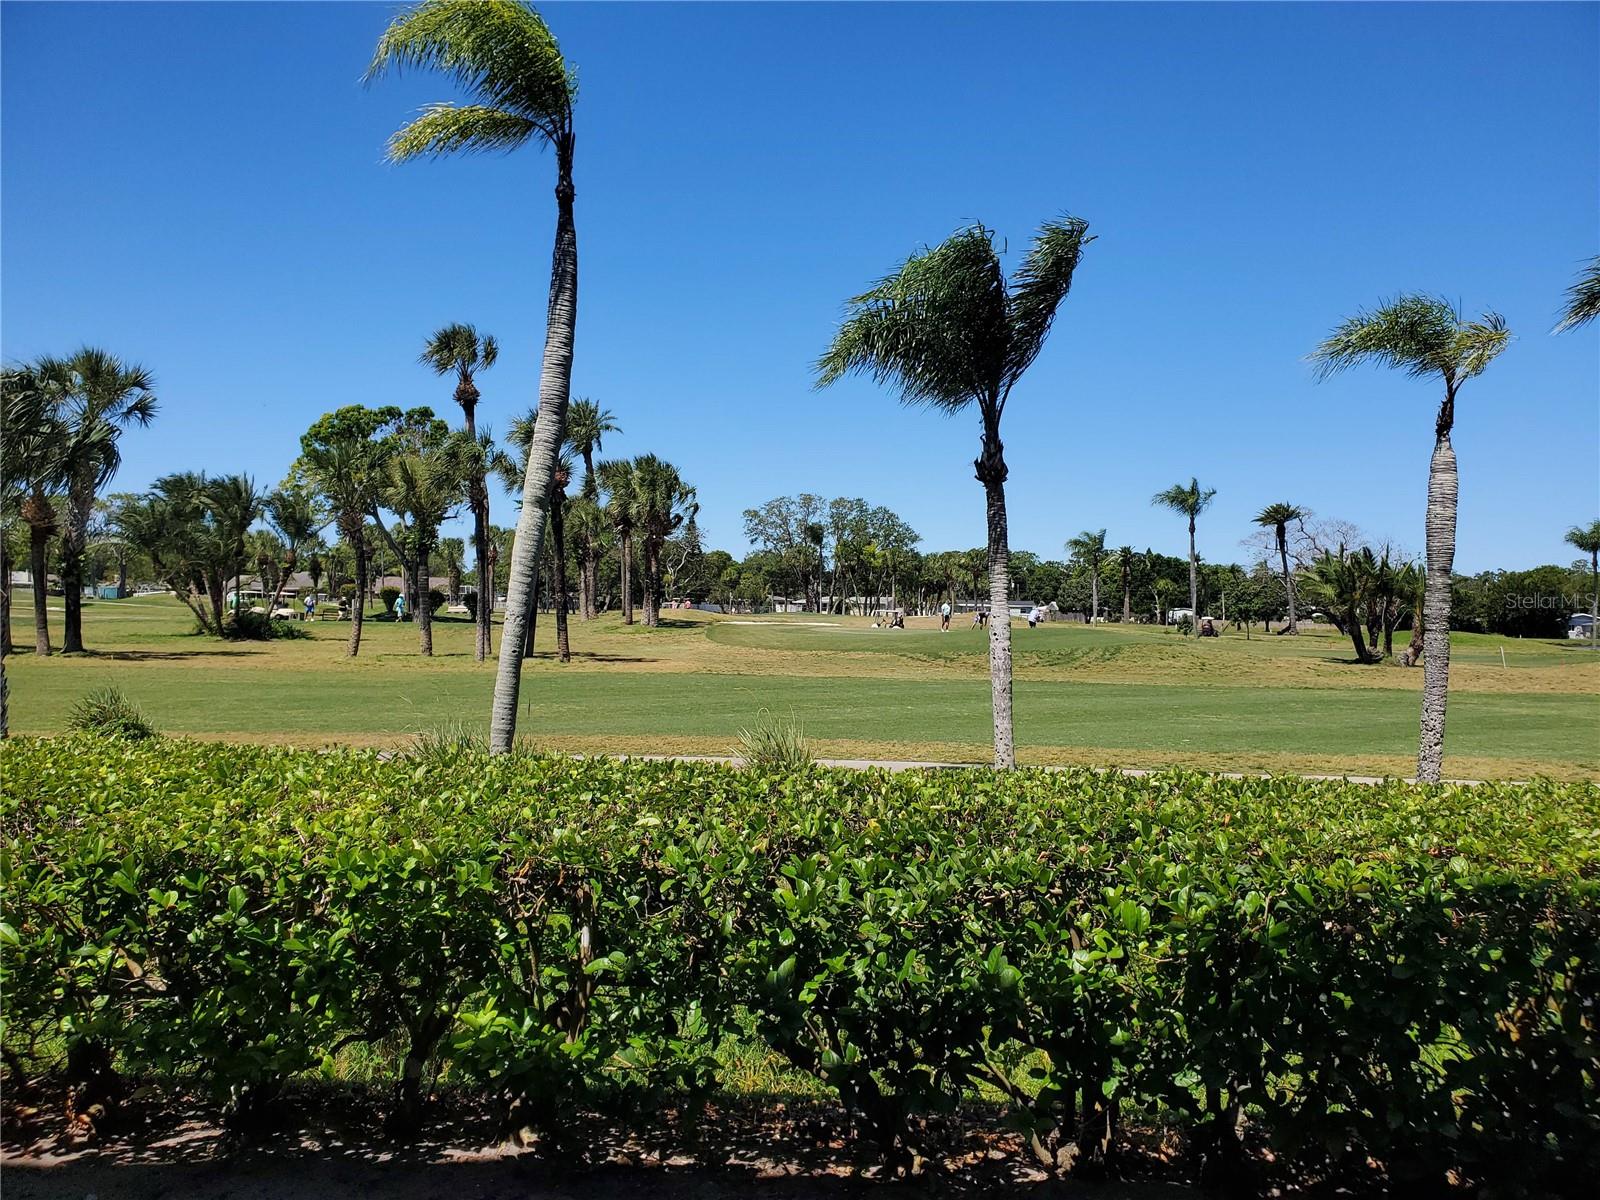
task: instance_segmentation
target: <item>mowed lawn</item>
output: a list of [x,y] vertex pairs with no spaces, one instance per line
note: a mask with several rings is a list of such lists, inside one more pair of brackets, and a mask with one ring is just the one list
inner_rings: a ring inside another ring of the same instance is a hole
[[[522,732],[549,749],[643,753],[727,753],[742,728],[768,714],[799,719],[820,753],[835,757],[982,761],[988,752],[989,700],[983,631],[875,630],[863,619],[800,616],[753,619],[670,612],[662,629],[624,628],[614,616],[572,625],[573,663],[554,662],[551,614],[540,614],[537,657],[525,667]],[[1025,762],[1393,774],[1408,773],[1414,751],[1421,671],[1351,663],[1348,643],[1330,631],[1285,638],[1235,635],[1199,643],[1160,629],[1054,625],[1017,631],[1017,744]],[[314,623],[306,640],[235,644],[194,636],[188,614],[171,598],[151,597],[86,606],[86,657],[9,657],[12,729],[20,733],[60,732],[76,699],[100,685],[122,688],[165,732],[299,743],[397,744],[421,732],[458,724],[482,728],[492,685],[492,664],[473,663],[469,622],[439,622],[434,660],[419,658],[414,626],[369,620],[361,658],[345,658],[348,623]],[[1600,658],[1574,645],[1457,635],[1446,770],[1457,777],[1600,777]],[[12,612],[17,640],[31,635],[30,607],[24,592]]]

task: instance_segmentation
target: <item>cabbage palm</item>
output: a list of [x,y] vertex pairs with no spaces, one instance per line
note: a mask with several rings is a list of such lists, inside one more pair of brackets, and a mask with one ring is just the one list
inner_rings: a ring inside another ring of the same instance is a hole
[[1123,599],[1121,620],[1123,624],[1130,624],[1132,619],[1131,596],[1132,570],[1138,558],[1132,546],[1124,546],[1115,551],[1115,559],[1118,565]]
[[[572,461],[564,454],[558,460],[550,498],[549,517],[551,536],[552,579],[558,662],[570,662],[570,646],[567,616],[567,593],[565,529],[566,489],[570,482]],[[508,433],[508,443],[519,450],[518,460],[506,455],[497,456],[497,467],[508,490],[514,490],[523,475],[526,460],[537,433],[538,414],[537,409],[514,421]],[[536,603],[536,595],[530,595],[530,606]],[[526,649],[531,652],[531,636]]]
[[396,162],[469,150],[509,150],[535,140],[550,145],[555,154],[557,216],[539,402],[541,418],[521,489],[522,501],[510,565],[507,608],[490,720],[490,753],[510,752],[514,741],[525,627],[536,582],[550,493],[565,432],[577,307],[577,266],[573,174],[574,137],[572,105],[577,85],[552,35],[537,11],[518,0],[427,0],[396,18],[381,38],[368,72],[369,78],[404,68],[438,69],[451,76],[472,98],[471,104],[434,103],[390,139],[389,156]]
[[977,407],[982,439],[974,470],[985,491],[991,619],[989,641],[995,765],[1003,770],[1015,767],[1012,709],[1011,633],[1009,619],[1009,550],[1004,485],[1008,473],[1000,433],[1003,413],[1012,390],[1040,352],[1060,304],[1066,298],[1088,237],[1086,221],[1067,216],[1044,224],[1009,287],[988,229],[975,225],[908,259],[898,270],[849,302],[847,318],[817,365],[819,387],[830,385],[849,373],[865,374],[894,389],[903,403],[952,414]]
[[1441,772],[1448,686],[1451,582],[1457,523],[1458,473],[1451,438],[1457,396],[1462,383],[1482,373],[1509,343],[1511,335],[1501,315],[1487,312],[1479,321],[1466,321],[1449,301],[1420,294],[1402,296],[1374,310],[1359,312],[1336,327],[1311,355],[1321,378],[1367,362],[1401,369],[1413,377],[1439,377],[1445,392],[1436,414],[1434,447],[1430,463],[1426,520],[1426,580],[1424,600],[1424,681],[1419,742],[1418,779],[1437,782]]
[[580,585],[581,616],[585,621],[597,617],[598,564],[605,548],[610,525],[603,510],[595,499],[579,494],[567,505],[566,526],[576,545],[581,574]]
[[633,462],[626,460],[611,460],[598,464],[596,469],[598,478],[606,493],[604,511],[617,535],[623,624],[630,625],[634,623],[633,591],[631,578],[633,538],[635,526],[633,501],[634,491]]
[[1568,304],[1555,331],[1559,332],[1580,327],[1600,317],[1600,256],[1595,256],[1580,272],[1567,294]]
[[1268,505],[1259,512],[1254,519],[1255,523],[1265,528],[1273,529],[1277,548],[1280,556],[1281,569],[1287,597],[1287,624],[1283,632],[1290,634],[1297,634],[1296,598],[1293,575],[1289,568],[1287,552],[1287,527],[1289,523],[1303,519],[1306,515],[1305,510],[1295,505],[1280,502]]
[[586,471],[582,485],[583,494],[593,499],[597,493],[595,474],[594,454],[602,449],[603,436],[607,433],[622,432],[614,413],[601,407],[591,399],[581,397],[573,400],[569,407],[566,435],[567,447],[582,459]]
[[676,467],[652,454],[638,456],[633,462],[632,481],[632,509],[634,522],[640,533],[643,562],[644,623],[650,627],[658,626],[662,595],[662,550],[667,539],[686,522],[692,522],[698,510],[695,489],[684,482]]
[[[498,344],[491,335],[480,335],[471,324],[454,323],[438,330],[429,338],[420,360],[441,376],[453,373],[457,379],[453,397],[463,411],[465,429],[469,438],[477,440],[475,412],[480,396],[475,380],[476,373],[493,367],[498,357]],[[469,506],[473,517],[473,545],[477,571],[481,577],[486,569],[488,552],[489,498],[482,465],[470,473],[466,483]],[[483,661],[489,652],[491,615],[487,607],[479,604],[475,618],[475,661]]]
[[121,463],[119,438],[128,425],[147,425],[157,411],[153,377],[142,367],[124,362],[101,349],[84,347],[66,359],[42,359],[35,368],[53,390],[67,438],[61,450],[65,478],[66,516],[61,538],[61,574],[64,604],[63,653],[83,653],[82,626],[83,564],[96,493],[114,476]]
[[1590,614],[1594,619],[1591,624],[1591,642],[1600,646],[1600,519],[1586,526],[1574,526],[1565,533],[1565,541],[1590,557],[1593,598]]
[[[67,486],[65,452],[69,439],[52,385],[31,364],[8,368],[0,382],[0,484],[7,515],[13,510],[29,528],[29,557],[36,654],[47,657],[51,652],[47,602],[48,550],[59,528],[58,500]],[[9,562],[3,578],[9,590]]]
[[1091,625],[1099,616],[1098,591],[1101,565],[1106,556],[1106,529],[1098,531],[1086,531],[1067,541],[1065,548],[1069,554],[1087,566],[1090,574],[1091,590]]
[[1197,517],[1211,504],[1217,489],[1202,489],[1193,476],[1188,485],[1176,484],[1152,497],[1152,504],[1170,509],[1187,518],[1189,542],[1189,602],[1193,628],[1198,629],[1199,616],[1197,578],[1197,559],[1195,535]]

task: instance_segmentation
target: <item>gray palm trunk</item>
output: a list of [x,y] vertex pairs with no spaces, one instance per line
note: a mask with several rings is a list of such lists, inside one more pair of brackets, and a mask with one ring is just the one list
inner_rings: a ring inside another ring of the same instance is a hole
[[1600,646],[1600,551],[1591,551],[1592,598],[1591,615],[1591,636],[1592,648]]
[[1122,577],[1123,595],[1122,624],[1131,624],[1131,581],[1128,567],[1124,563]]
[[82,634],[82,591],[84,560],[87,543],[87,528],[92,512],[94,486],[92,479],[78,482],[70,501],[68,520],[61,539],[61,573],[63,588],[63,653],[84,653]]
[[1200,615],[1198,610],[1197,595],[1197,560],[1195,536],[1196,526],[1196,518],[1191,514],[1188,521],[1189,545],[1189,587],[1191,623],[1191,633],[1197,635]]
[[432,606],[430,598],[430,548],[424,543],[419,545],[414,576],[417,601],[414,611],[419,633],[419,649],[423,656],[432,656]]
[[571,662],[570,645],[568,629],[566,558],[564,516],[565,495],[557,494],[553,496],[551,511],[552,564],[552,582],[554,595],[558,661],[564,663]]
[[10,653],[12,649],[12,640],[11,611],[12,607],[11,564],[10,558],[6,551],[6,539],[0,534],[0,657]]
[[632,535],[631,530],[624,529],[621,534],[619,553],[619,583],[621,595],[624,625],[632,625],[635,620],[631,574],[632,552]]
[[1098,615],[1099,606],[1098,599],[1099,567],[1098,559],[1091,564],[1091,619],[1089,623],[1093,624]]
[[1423,782],[1437,782],[1441,776],[1449,674],[1451,585],[1457,521],[1458,475],[1450,434],[1453,418],[1454,386],[1450,385],[1436,426],[1436,442],[1430,465],[1426,519],[1426,571],[1424,593],[1424,675],[1417,776]]
[[1009,562],[1008,529],[1004,484],[1007,474],[996,416],[992,422],[987,420],[982,454],[975,464],[978,478],[984,484],[986,501],[987,549],[989,564],[989,649],[993,722],[994,764],[997,769],[1010,770],[1016,767],[1014,743],[1011,633],[1009,605]]
[[364,535],[358,531],[353,536],[347,532],[346,536],[351,545],[354,557],[355,587],[356,594],[352,599],[352,628],[347,652],[349,657],[358,657],[362,638],[364,614],[369,586],[367,558]]
[[1285,632],[1292,634],[1297,634],[1296,600],[1293,580],[1288,564],[1285,527],[1280,524],[1277,528],[1277,541],[1287,596],[1287,624]]
[[49,656],[52,652],[48,620],[47,597],[48,592],[47,575],[48,543],[52,534],[49,528],[35,525],[30,527],[30,571],[35,630],[35,654],[41,656]]
[[514,745],[525,632],[539,565],[552,485],[565,432],[577,307],[578,258],[573,208],[572,138],[569,132],[557,143],[558,179],[556,190],[558,209],[545,346],[541,372],[539,411],[528,455],[520,509],[509,567],[508,598],[491,711],[489,748],[492,755],[510,752]]
[[[490,651],[493,589],[491,579],[486,589],[488,552],[489,499],[483,472],[475,471],[469,483],[469,504],[473,517],[473,543],[478,583],[478,601],[475,607],[475,661],[484,661]],[[475,403],[463,405],[467,435],[476,443]]]

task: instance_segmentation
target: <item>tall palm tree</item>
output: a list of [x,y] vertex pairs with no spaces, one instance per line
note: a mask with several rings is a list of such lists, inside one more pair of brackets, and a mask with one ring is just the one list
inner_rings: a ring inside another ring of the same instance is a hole
[[1580,327],[1600,317],[1600,256],[1595,256],[1580,272],[1567,294],[1567,306],[1555,331],[1559,332]]
[[[469,438],[476,441],[478,436],[474,413],[481,395],[475,383],[476,373],[493,367],[498,357],[498,343],[492,335],[481,335],[471,324],[453,323],[438,330],[427,340],[420,361],[442,376],[453,372],[456,377],[454,398],[463,411],[465,429]],[[476,567],[481,578],[486,570],[488,553],[489,498],[482,464],[470,472],[467,484],[468,503],[473,517],[473,542]],[[486,606],[479,605],[475,617],[475,661],[483,661],[489,652],[491,616]]]
[[1120,580],[1123,598],[1121,623],[1128,624],[1132,622],[1131,595],[1132,572],[1137,556],[1133,548],[1125,545],[1114,553],[1119,568]]
[[1590,614],[1594,619],[1591,624],[1591,640],[1596,646],[1600,646],[1600,519],[1586,526],[1572,526],[1565,535],[1565,541],[1590,556],[1593,599]]
[[633,461],[633,516],[642,541],[644,621],[647,627],[657,627],[662,599],[662,550],[667,538],[686,522],[692,522],[698,510],[695,489],[684,482],[677,468],[652,454],[645,454]]
[[624,625],[634,624],[634,611],[631,573],[633,533],[636,525],[634,514],[634,464],[628,460],[611,460],[598,464],[596,469],[598,478],[606,493],[604,511],[617,535],[618,544],[620,587]]
[[580,493],[567,505],[565,522],[576,543],[581,575],[580,585],[581,615],[583,620],[593,620],[597,615],[598,564],[604,551],[610,524],[597,501]]
[[507,150],[538,140],[555,151],[557,216],[539,402],[541,418],[522,487],[522,502],[511,559],[507,608],[490,721],[490,753],[509,753],[514,742],[525,626],[536,581],[551,487],[565,433],[577,307],[578,276],[573,177],[574,134],[572,106],[577,86],[553,36],[536,10],[517,0],[426,0],[395,19],[380,39],[368,72],[369,79],[406,67],[441,70],[452,77],[473,100],[472,104],[435,103],[391,138],[388,155],[396,162],[469,150]]
[[66,486],[66,519],[61,536],[61,572],[64,606],[63,653],[83,653],[82,626],[83,563],[96,494],[115,474],[120,465],[119,437],[129,425],[147,425],[158,409],[152,375],[140,365],[126,363],[103,350],[85,346],[66,359],[42,359],[36,369],[53,387],[67,438],[62,454]]
[[1083,562],[1089,568],[1091,585],[1091,624],[1098,618],[1099,612],[1098,590],[1101,565],[1106,556],[1106,529],[1096,531],[1086,531],[1068,540],[1065,546],[1068,553]]
[[[594,454],[602,449],[603,435],[609,432],[622,432],[613,414],[588,398],[573,399],[569,408],[566,447],[583,460],[585,470],[580,496],[592,502],[598,502],[599,486],[595,474]],[[595,617],[596,601],[594,590],[597,579],[597,560],[585,558],[580,573],[580,612],[583,620]],[[597,545],[596,539],[580,537],[580,546],[591,554]]]
[[1419,743],[1418,779],[1437,782],[1441,771],[1448,685],[1451,578],[1455,545],[1458,490],[1457,464],[1451,441],[1457,394],[1463,382],[1482,373],[1509,343],[1511,335],[1501,315],[1487,312],[1479,321],[1466,321],[1449,301],[1420,294],[1404,295],[1374,310],[1359,312],[1336,327],[1310,356],[1322,378],[1367,361],[1400,369],[1413,377],[1439,377],[1445,393],[1436,415],[1434,447],[1430,463],[1426,524],[1426,580],[1424,602],[1424,681]]
[[[47,656],[52,652],[48,620],[47,589],[49,545],[60,527],[57,503],[67,484],[65,453],[70,437],[63,420],[56,387],[29,364],[7,368],[0,384],[0,482],[7,510],[13,508],[29,530],[29,558],[36,655]],[[5,564],[5,582],[9,588],[9,563]]]
[[1008,287],[989,229],[975,225],[908,259],[897,271],[849,302],[848,317],[818,364],[818,387],[830,385],[849,373],[863,373],[894,389],[903,403],[953,414],[975,406],[980,414],[981,442],[974,473],[985,490],[991,613],[989,644],[995,763],[1001,770],[1015,767],[1012,709],[1011,633],[1009,619],[1009,550],[1004,485],[1008,473],[1001,438],[1001,418],[1013,388],[1040,352],[1060,304],[1066,298],[1088,237],[1086,221],[1067,216],[1044,225]]
[[1179,513],[1187,518],[1189,542],[1189,590],[1192,625],[1197,629],[1199,618],[1197,576],[1197,559],[1195,535],[1197,517],[1211,504],[1217,489],[1201,489],[1196,478],[1192,477],[1188,485],[1176,484],[1152,497],[1152,503]]
[[306,488],[291,486],[277,489],[266,498],[264,508],[265,519],[283,542],[284,556],[279,579],[268,607],[269,614],[277,608],[283,592],[296,568],[301,554],[315,542],[325,522],[318,510],[314,495]]
[[1254,519],[1255,523],[1265,528],[1273,528],[1280,559],[1281,569],[1287,597],[1287,624],[1282,633],[1297,634],[1296,598],[1293,575],[1289,568],[1287,552],[1287,527],[1290,522],[1304,519],[1306,510],[1292,504],[1280,502],[1268,505],[1259,512]]

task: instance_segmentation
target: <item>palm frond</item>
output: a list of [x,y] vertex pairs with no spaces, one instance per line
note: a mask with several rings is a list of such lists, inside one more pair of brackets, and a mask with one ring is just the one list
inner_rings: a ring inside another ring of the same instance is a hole
[[1596,255],[1581,271],[1567,292],[1567,304],[1561,320],[1555,328],[1556,333],[1580,327],[1600,317],[1600,255]]
[[1448,376],[1456,370],[1455,345],[1462,321],[1455,307],[1446,300],[1418,293],[1403,295],[1372,310],[1362,310],[1339,324],[1309,356],[1320,380],[1358,365],[1371,362],[1402,370],[1414,377],[1436,374]]
[[425,108],[417,118],[391,136],[387,146],[387,156],[391,162],[400,163],[423,157],[439,157],[463,150],[508,151],[519,147],[538,130],[535,123],[519,115],[485,106],[438,103]]
[[1087,234],[1088,221],[1070,216],[1063,216],[1042,226],[1021,266],[1013,276],[1011,288],[1011,346],[1007,369],[1007,382],[1014,383],[1024,373],[1040,352],[1060,304],[1068,295],[1085,245],[1095,239]]

